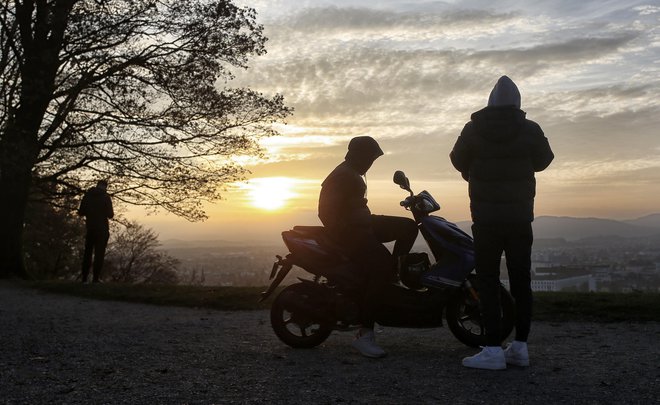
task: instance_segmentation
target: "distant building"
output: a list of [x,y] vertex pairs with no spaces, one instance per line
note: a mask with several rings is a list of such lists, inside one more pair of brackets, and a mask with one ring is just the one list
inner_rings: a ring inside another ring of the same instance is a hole
[[539,268],[544,268],[556,266],[559,265],[555,262],[549,261],[534,260],[533,259],[531,267],[533,273],[534,272]]
[[[532,276],[531,285],[533,291],[596,291],[596,280],[586,269],[577,267],[557,266],[559,267],[539,267],[532,271]],[[508,276],[506,270],[501,271],[501,280],[507,289],[510,288]]]

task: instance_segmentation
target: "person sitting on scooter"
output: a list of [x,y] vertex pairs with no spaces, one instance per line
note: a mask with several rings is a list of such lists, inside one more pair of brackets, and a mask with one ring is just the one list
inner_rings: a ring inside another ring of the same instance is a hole
[[[385,356],[386,352],[376,344],[374,332],[375,314],[378,294],[382,287],[395,279],[397,261],[399,257],[408,253],[414,244],[417,234],[416,222],[410,218],[379,215],[372,215],[366,200],[367,185],[363,177],[378,157],[383,155],[383,151],[375,140],[367,135],[350,139],[345,161],[338,165],[327,177],[322,184],[319,200],[318,215],[329,237],[344,249],[346,254],[365,271],[367,280],[361,304],[361,328],[352,344],[362,355],[376,358]],[[382,243],[395,241],[392,255]]]

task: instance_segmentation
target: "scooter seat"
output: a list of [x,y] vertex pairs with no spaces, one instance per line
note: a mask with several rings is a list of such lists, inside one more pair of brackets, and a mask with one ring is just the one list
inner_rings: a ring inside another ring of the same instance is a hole
[[325,233],[325,228],[322,226],[295,226],[294,225],[293,230],[298,231],[304,233],[315,235],[321,235]]
[[328,237],[326,230],[323,226],[294,226],[293,231],[297,232],[318,242],[327,253],[338,256],[339,259],[343,260],[347,259],[345,252],[345,249]]

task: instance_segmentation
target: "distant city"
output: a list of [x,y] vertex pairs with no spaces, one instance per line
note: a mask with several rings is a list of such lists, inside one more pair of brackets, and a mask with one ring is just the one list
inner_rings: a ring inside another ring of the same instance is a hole
[[[644,237],[634,238],[612,237],[591,238],[570,242],[560,239],[540,239],[535,242],[532,257],[532,287],[534,291],[582,291],[627,292],[646,291],[660,292],[660,235],[655,237]],[[504,284],[509,286],[503,259],[501,273]]]
[[[532,258],[532,288],[539,291],[660,292],[660,215],[645,216],[646,221],[633,221],[623,222],[591,218],[541,217],[535,223],[535,239]],[[192,284],[226,286],[266,286],[269,282],[269,276],[276,255],[285,256],[288,252],[283,243],[252,245],[248,243],[213,241],[189,242],[165,241],[163,248],[180,261],[181,280]],[[297,277],[310,277],[308,273],[296,268],[286,279],[292,283]],[[502,282],[508,286],[508,277],[503,257],[501,268]],[[413,251],[428,251],[420,238]],[[458,223],[463,228],[469,232],[469,223]],[[566,237],[557,237],[563,231]]]

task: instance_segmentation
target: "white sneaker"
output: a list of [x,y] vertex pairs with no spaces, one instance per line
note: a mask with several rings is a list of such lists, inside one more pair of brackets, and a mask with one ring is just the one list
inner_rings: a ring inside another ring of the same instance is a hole
[[473,368],[493,370],[501,370],[506,369],[506,362],[504,352],[502,348],[498,346],[489,346],[483,348],[481,352],[473,356],[464,358],[462,361],[463,366]]
[[364,356],[372,358],[379,358],[384,357],[387,353],[380,347],[376,344],[374,330],[361,330],[353,341],[352,346],[357,350]]
[[512,365],[523,367],[529,366],[529,357],[528,352],[527,343],[514,340],[512,343],[508,344],[504,352],[506,363]]

